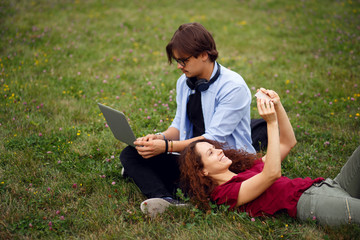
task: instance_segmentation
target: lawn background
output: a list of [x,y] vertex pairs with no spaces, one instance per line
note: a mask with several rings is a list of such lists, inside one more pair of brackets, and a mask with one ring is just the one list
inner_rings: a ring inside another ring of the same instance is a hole
[[[249,218],[244,214],[229,212],[222,208],[205,213],[195,208],[173,209],[153,220],[141,213],[139,205],[145,198],[133,183],[125,180],[120,176],[121,166],[118,156],[125,145],[115,140],[96,104],[100,102],[125,112],[137,136],[166,130],[175,114],[176,79],[181,75],[176,66],[167,64],[165,48],[179,24],[196,21],[204,25],[214,36],[219,54],[219,63],[241,74],[254,95],[258,87],[274,89],[278,92],[294,127],[298,143],[283,164],[283,174],[290,177],[334,177],[360,142],[360,83],[359,79],[360,1],[304,0],[198,1],[131,1],[59,0],[19,1],[0,0],[0,226],[0,239],[46,239],[50,238],[69,239],[236,239],[350,239],[360,235],[360,228],[354,225],[335,228],[317,226],[316,221],[301,222],[280,214],[275,218]],[[252,118],[259,118],[254,100],[252,106]]]

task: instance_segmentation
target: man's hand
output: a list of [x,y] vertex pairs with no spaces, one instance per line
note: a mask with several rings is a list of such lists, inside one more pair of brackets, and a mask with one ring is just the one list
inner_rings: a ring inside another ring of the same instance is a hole
[[[151,135],[148,135],[142,138],[138,138],[134,143],[136,145],[136,149],[140,155],[144,158],[150,158],[163,153],[165,152],[165,147],[166,145],[164,140],[157,139],[151,140],[149,140]],[[158,135],[152,135],[158,137],[160,136]],[[162,137],[161,134],[160,137]]]
[[137,138],[136,142],[137,141],[149,141],[159,139],[163,139],[163,136],[161,135],[153,134],[149,134],[143,137]]

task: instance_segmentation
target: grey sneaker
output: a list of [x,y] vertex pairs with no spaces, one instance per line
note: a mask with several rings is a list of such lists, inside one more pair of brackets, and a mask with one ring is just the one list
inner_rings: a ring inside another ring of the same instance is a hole
[[158,214],[162,213],[170,206],[176,206],[183,207],[188,205],[180,202],[180,201],[170,198],[151,198],[146,200],[141,203],[140,208],[143,213],[148,215],[152,218],[156,216]]

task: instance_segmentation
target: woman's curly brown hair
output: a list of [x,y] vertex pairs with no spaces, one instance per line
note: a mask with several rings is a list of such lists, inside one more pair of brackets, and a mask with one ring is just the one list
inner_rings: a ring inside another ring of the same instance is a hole
[[192,203],[196,205],[200,208],[206,210],[210,209],[209,201],[211,193],[218,184],[210,177],[204,175],[202,171],[204,167],[200,154],[195,149],[197,143],[202,142],[207,142],[213,145],[217,149],[223,149],[224,155],[233,161],[229,169],[229,170],[235,173],[239,173],[248,169],[252,166],[254,161],[257,157],[257,155],[248,153],[243,150],[228,149],[226,145],[218,142],[206,139],[195,141],[182,151],[179,163],[180,165],[180,181],[181,187],[190,198]]

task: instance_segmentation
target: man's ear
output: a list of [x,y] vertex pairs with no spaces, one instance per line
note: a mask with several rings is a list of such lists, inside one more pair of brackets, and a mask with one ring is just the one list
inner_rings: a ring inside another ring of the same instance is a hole
[[209,57],[207,52],[205,51],[200,54],[201,58],[204,62],[208,60]]

